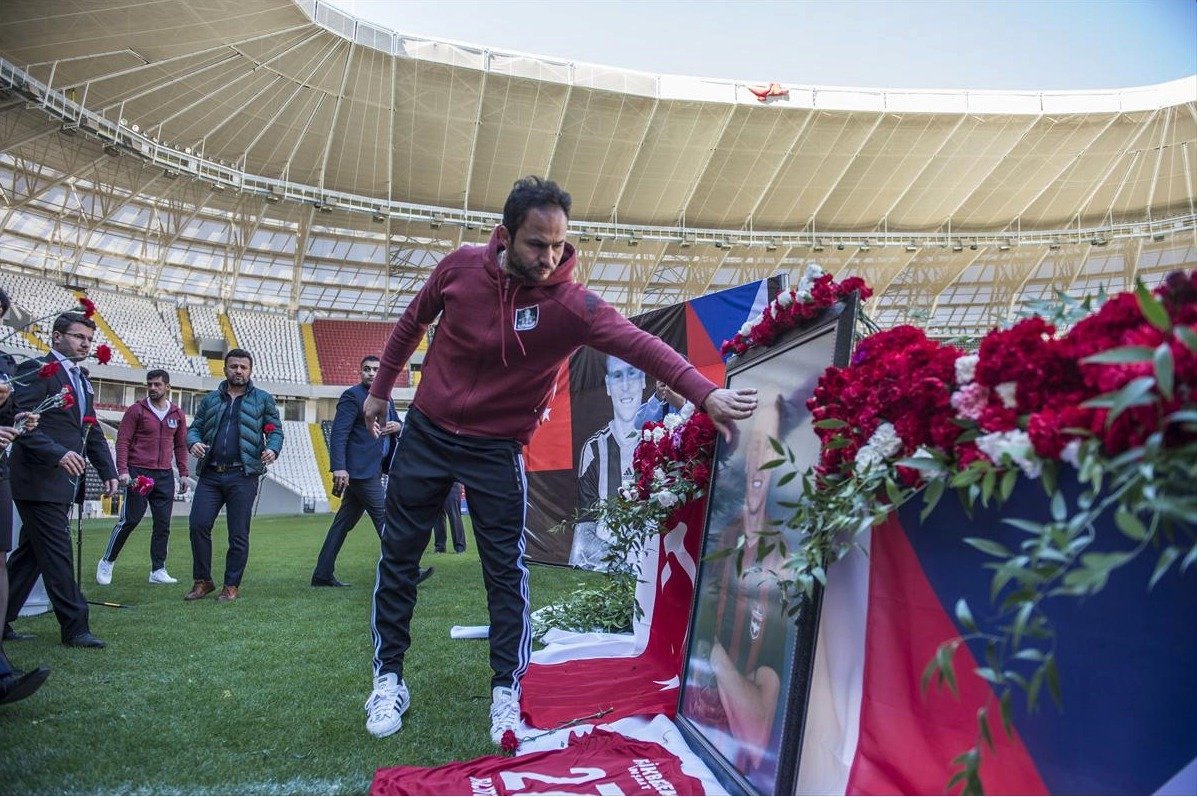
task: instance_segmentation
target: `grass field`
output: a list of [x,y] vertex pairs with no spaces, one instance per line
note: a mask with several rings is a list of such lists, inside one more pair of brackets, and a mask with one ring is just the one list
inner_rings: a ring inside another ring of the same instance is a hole
[[[240,602],[218,605],[214,595],[192,604],[181,599],[192,581],[186,518],[175,516],[168,567],[178,585],[148,585],[149,518],[138,527],[117,562],[112,585],[102,588],[94,583],[95,564],[107,540],[112,521],[89,521],[84,531],[84,592],[90,599],[126,602],[131,610],[91,607],[91,627],[109,646],[100,651],[63,648],[53,614],[18,620],[17,629],[37,634],[37,640],[7,644],[6,651],[18,668],[46,664],[55,670],[46,685],[32,699],[0,708],[0,792],[31,794],[81,793],[174,794],[365,793],[376,768],[400,764],[435,765],[495,752],[488,735],[489,671],[487,642],[448,639],[450,626],[488,623],[480,567],[470,534],[467,553],[426,554],[422,563],[436,565],[436,574],[420,588],[406,670],[413,702],[400,733],[381,741],[365,733],[363,704],[371,688],[369,617],[378,543],[367,519],[350,534],[338,560],[337,577],[354,585],[348,589],[311,588],[308,582],[330,515],[256,518]],[[531,566],[532,608],[555,602],[580,584],[605,577],[561,568]],[[214,532],[214,575],[219,587],[227,541],[222,518]]]

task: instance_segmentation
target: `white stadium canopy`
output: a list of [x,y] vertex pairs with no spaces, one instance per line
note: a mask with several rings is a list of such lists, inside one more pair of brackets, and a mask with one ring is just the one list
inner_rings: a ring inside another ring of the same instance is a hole
[[1001,321],[1022,300],[1129,285],[1197,262],[1197,76],[1151,87],[1077,92],[905,91],[783,85],[763,85],[645,73],[414,37],[379,28],[316,0],[3,0],[0,13],[0,256],[4,269],[183,301],[277,308],[306,317],[389,318],[404,307],[438,258],[458,245],[486,239],[514,179],[527,174],[548,175],[572,193],[580,278],[623,311],[634,313],[779,272],[798,272],[812,259],[840,276],[863,275],[877,290],[872,313],[883,326],[913,319],[937,334],[974,333]]

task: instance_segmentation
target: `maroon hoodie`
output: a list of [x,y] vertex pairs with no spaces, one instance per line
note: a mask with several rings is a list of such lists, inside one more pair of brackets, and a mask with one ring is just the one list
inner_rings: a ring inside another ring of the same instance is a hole
[[170,408],[161,421],[149,406],[149,399],[145,398],[126,409],[119,427],[115,446],[116,454],[116,466],[118,474],[127,474],[129,466],[146,469],[167,470],[172,467],[172,458],[177,465],[180,477],[188,477],[187,448],[186,443],[187,425],[185,416],[177,404],[171,403]]
[[442,259],[397,323],[382,355],[381,368],[369,392],[377,398],[389,398],[396,377],[415,349],[428,325],[442,315],[425,361],[413,405],[440,428],[460,435],[530,441],[550,401],[560,369],[577,348],[587,345],[617,357],[662,380],[699,407],[715,386],[662,340],[636,327],[590,290],[572,281],[577,252],[567,242],[561,263],[544,283],[525,283],[499,267],[500,242],[496,231],[485,246],[464,246]]

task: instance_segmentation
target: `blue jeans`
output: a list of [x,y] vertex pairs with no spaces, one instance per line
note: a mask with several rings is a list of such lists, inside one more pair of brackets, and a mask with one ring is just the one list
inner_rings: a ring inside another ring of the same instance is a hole
[[259,477],[239,470],[221,473],[205,470],[198,480],[189,518],[190,537],[193,557],[193,579],[212,581],[211,570],[212,551],[211,534],[212,527],[222,507],[226,509],[229,543],[223,585],[239,587],[248,558],[250,522],[259,485]]

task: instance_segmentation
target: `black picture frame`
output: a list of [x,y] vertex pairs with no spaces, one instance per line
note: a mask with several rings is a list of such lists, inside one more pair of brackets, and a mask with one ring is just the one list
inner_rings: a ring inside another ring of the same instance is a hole
[[[760,469],[761,464],[778,457],[766,440],[773,436],[793,451],[800,471],[815,465],[820,447],[806,403],[825,368],[849,364],[859,302],[855,294],[790,332],[767,349],[751,351],[729,363],[725,383],[728,388],[756,387],[760,404],[753,417],[738,423],[731,443],[721,437],[717,443],[687,645],[679,692],[676,722],[685,739],[731,794],[792,794],[796,784],[822,597],[821,589],[788,612],[769,570],[780,562],[769,552],[758,562],[755,538],[746,529],[775,527],[793,511],[781,505],[801,494],[800,478],[779,485],[786,468]],[[736,545],[743,538],[743,573],[738,570],[736,554],[712,558],[713,552]],[[788,543],[797,541],[802,530],[783,530]]]

